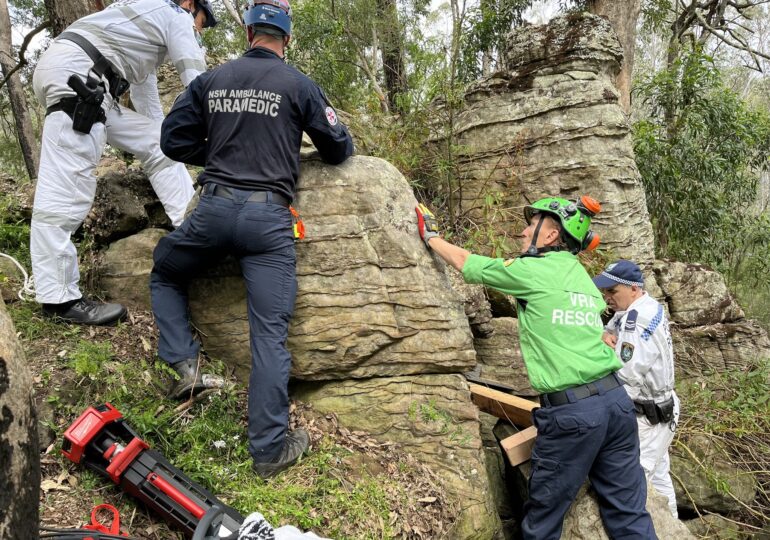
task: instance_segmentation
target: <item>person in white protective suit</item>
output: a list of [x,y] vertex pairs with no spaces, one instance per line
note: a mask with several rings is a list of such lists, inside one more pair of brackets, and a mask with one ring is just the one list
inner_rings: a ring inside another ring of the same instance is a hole
[[640,441],[640,461],[648,480],[657,491],[668,498],[670,511],[674,517],[678,517],[675,493],[670,474],[670,463],[668,450],[674,436],[679,416],[679,400],[674,390],[674,363],[673,348],[668,319],[662,306],[645,291],[643,275],[638,265],[629,260],[620,260],[610,265],[593,280],[604,296],[609,307],[614,310],[614,315],[605,328],[604,341],[613,348],[624,365],[617,373],[626,384],[626,389],[636,408]]
[[[106,143],[135,155],[140,161],[171,222],[177,227],[183,221],[185,209],[194,192],[191,178],[183,165],[167,158],[160,149],[159,140],[163,115],[157,91],[156,67],[168,60],[172,62],[185,86],[206,69],[198,32],[217,23],[207,0],[118,0],[107,8],[77,20],[64,31],[42,55],[33,75],[33,87],[37,97],[47,110],[42,137],[40,164],[31,224],[30,245],[37,301],[42,304],[44,313],[73,323],[101,325],[114,324],[128,313],[122,305],[99,302],[83,297],[79,288],[77,253],[71,237],[90,211],[96,188],[94,172]],[[118,98],[130,86],[136,112],[119,105]]]

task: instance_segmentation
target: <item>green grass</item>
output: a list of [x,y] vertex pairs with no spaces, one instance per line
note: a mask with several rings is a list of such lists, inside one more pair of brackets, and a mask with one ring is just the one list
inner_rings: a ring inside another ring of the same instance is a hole
[[[289,524],[335,538],[379,539],[392,537],[389,514],[394,498],[407,500],[405,488],[392,482],[386,475],[372,476],[365,471],[350,475],[344,464],[351,452],[327,438],[297,465],[275,479],[264,481],[252,472],[246,437],[246,408],[245,389],[237,386],[206,397],[186,411],[175,412],[178,402],[167,400],[164,394],[170,371],[164,362],[151,362],[148,358],[117,358],[115,341],[133,330],[125,324],[111,330],[112,340],[88,338],[89,333],[80,327],[52,323],[40,315],[38,308],[26,303],[17,303],[7,306],[23,339],[28,342],[47,337],[63,355],[55,353],[40,377],[53,383],[44,387],[48,401],[54,408],[59,453],[62,433],[88,406],[110,401],[121,412],[129,425],[154,449],[160,452],[185,473],[245,515],[258,510],[274,525]],[[105,478],[75,467],[86,500],[94,499],[94,504],[111,492],[130,509],[132,504]],[[208,365],[210,371],[223,375],[226,369],[220,362]],[[73,467],[62,457],[62,468]]]

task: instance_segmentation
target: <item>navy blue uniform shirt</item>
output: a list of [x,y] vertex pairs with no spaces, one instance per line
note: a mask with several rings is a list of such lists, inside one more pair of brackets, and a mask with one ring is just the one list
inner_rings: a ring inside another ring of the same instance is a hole
[[164,153],[173,160],[205,167],[197,180],[201,185],[211,182],[239,189],[274,191],[293,201],[299,170],[299,153],[303,131],[307,132],[325,162],[335,164],[343,162],[353,151],[352,139],[317,84],[268,49],[255,46],[240,58],[226,63],[197,77],[177,99],[162,125],[161,146]]

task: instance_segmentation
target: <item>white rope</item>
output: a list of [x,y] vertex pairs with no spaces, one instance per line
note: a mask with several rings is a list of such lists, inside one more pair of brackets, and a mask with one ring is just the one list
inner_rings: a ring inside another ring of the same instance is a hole
[[13,257],[4,253],[0,252],[0,256],[10,259],[19,269],[23,275],[24,279],[22,288],[18,292],[18,297],[23,301],[28,301],[34,298],[35,293],[34,286],[34,277],[29,276],[24,267]]

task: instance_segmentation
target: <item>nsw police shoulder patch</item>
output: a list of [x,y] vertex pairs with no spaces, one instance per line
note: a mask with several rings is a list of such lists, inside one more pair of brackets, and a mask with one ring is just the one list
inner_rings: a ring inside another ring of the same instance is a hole
[[632,359],[634,352],[634,345],[628,342],[624,342],[621,345],[620,354],[620,358],[625,364]]
[[624,331],[635,331],[636,327],[638,314],[637,310],[632,310],[628,312],[625,320]]

